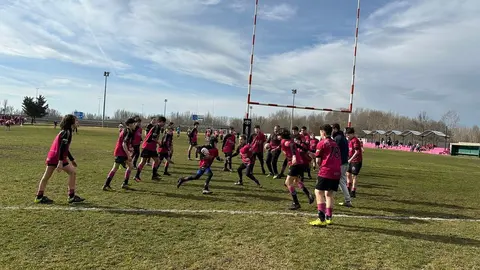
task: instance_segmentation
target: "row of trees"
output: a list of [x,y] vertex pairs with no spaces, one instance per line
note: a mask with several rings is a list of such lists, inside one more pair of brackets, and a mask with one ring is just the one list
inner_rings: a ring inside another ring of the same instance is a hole
[[[444,114],[441,119],[435,120],[429,117],[426,111],[420,111],[416,117],[407,117],[391,112],[387,112],[358,108],[352,114],[352,121],[356,130],[414,130],[422,132],[428,130],[435,130],[443,132],[451,137],[451,141],[480,142],[480,128],[476,125],[472,127],[459,127],[460,118],[457,112],[453,111],[449,111]],[[311,130],[315,131],[319,130],[320,126],[326,123],[335,123],[346,124],[347,120],[347,114],[329,112],[327,113],[315,113],[305,116],[301,116],[297,115],[294,120],[294,125],[306,126]],[[38,98],[29,97],[25,97],[23,101],[21,113],[31,117],[33,122],[37,118],[41,118],[47,116],[50,118],[57,118],[62,116],[57,110],[49,108],[45,97],[40,95]],[[267,116],[252,115],[253,123],[262,126],[264,130],[271,130],[277,124],[287,128],[290,124],[291,110],[280,110]],[[242,118],[233,118],[222,116],[214,116],[208,113],[204,117],[202,124],[206,126],[219,128],[232,126],[241,131],[243,121]],[[186,127],[191,125],[192,121],[191,117],[193,112],[173,112],[168,116],[169,120],[178,125]],[[141,115],[141,113],[118,109],[110,119],[121,121],[134,115]],[[8,105],[8,100],[4,100],[2,104],[2,114],[17,114],[18,112],[13,107]],[[86,113],[84,119],[93,120],[101,120],[101,115]],[[143,116],[147,120],[154,116]]]

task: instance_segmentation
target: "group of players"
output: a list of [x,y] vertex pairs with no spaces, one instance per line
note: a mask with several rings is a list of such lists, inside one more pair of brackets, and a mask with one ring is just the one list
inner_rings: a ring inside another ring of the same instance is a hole
[[[232,171],[232,159],[239,154],[241,163],[237,170],[239,178],[235,185],[243,185],[243,173],[259,187],[263,187],[254,175],[254,166],[258,159],[263,175],[267,174],[264,167],[265,162],[269,172],[267,176],[279,179],[284,177],[285,170],[288,168],[285,184],[292,198],[291,211],[301,208],[296,190],[297,186],[306,195],[310,204],[316,200],[319,218],[309,223],[314,226],[326,226],[332,223],[334,200],[333,194],[341,188],[345,201],[339,204],[352,208],[351,197],[356,198],[357,177],[362,166],[362,144],[356,136],[353,128],[346,128],[346,137],[338,124],[321,126],[319,141],[311,131],[309,135],[306,127],[288,129],[275,126],[273,131],[267,138],[258,125],[254,129],[254,133],[248,139],[246,135],[237,135],[233,127],[223,138],[221,150],[224,154],[224,171]],[[141,117],[128,118],[119,133],[114,150],[114,164],[108,175],[103,187],[105,191],[111,190],[110,183],[121,165],[125,169],[124,180],[121,187],[128,190],[131,171],[136,170],[134,180],[140,183],[142,170],[146,164],[152,161],[152,180],[159,180],[160,176],[158,172],[160,165],[165,162],[163,175],[169,175],[168,168],[172,164],[174,127],[172,122],[168,125],[165,117],[161,116],[152,120],[146,127],[146,135],[143,140]],[[76,176],[76,163],[69,149],[72,138],[72,131],[77,123],[74,115],[65,115],[60,124],[61,130],[53,142],[47,156],[45,173],[40,181],[36,197],[35,203],[49,204],[54,202],[44,195],[47,182],[55,170],[64,171],[68,174],[68,203],[84,202],[84,199],[75,194]],[[207,176],[203,190],[204,195],[211,193],[209,185],[213,175],[211,167],[215,159],[221,161],[218,148],[219,134],[215,133],[209,137],[206,145],[198,145],[198,129],[199,123],[195,122],[194,127],[188,134],[189,140],[188,157],[191,161],[191,151],[195,149],[195,157],[200,160],[198,169],[195,175],[178,178],[177,188],[192,180],[196,180],[205,175]],[[314,197],[304,184],[305,174],[311,179],[311,169],[315,170],[318,165],[318,172]],[[281,171],[278,172],[277,163],[281,153],[285,156]],[[267,158],[264,163],[264,151],[267,151]]]

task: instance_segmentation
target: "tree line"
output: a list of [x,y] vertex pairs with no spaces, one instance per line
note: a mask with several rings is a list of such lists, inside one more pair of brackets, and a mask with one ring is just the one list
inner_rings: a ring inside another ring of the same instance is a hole
[[[363,137],[362,130],[398,130],[402,131],[413,130],[421,132],[429,130],[441,131],[451,137],[450,142],[480,142],[480,129],[478,125],[471,127],[464,127],[459,125],[460,117],[457,112],[452,110],[448,111],[439,120],[431,119],[426,111],[419,112],[416,117],[407,117],[394,113],[362,108],[358,108],[352,114],[352,122],[359,135]],[[22,110],[17,110],[8,104],[8,100],[3,101],[1,109],[2,114],[24,114],[30,117],[34,122],[36,118],[58,118],[62,115],[56,110],[49,107],[46,98],[41,95],[37,97],[25,97],[22,104]],[[295,115],[293,123],[298,126],[304,126],[317,133],[321,125],[335,123],[345,126],[349,117],[346,113],[323,112],[306,115]],[[253,125],[259,125],[267,132],[273,129],[276,124],[285,127],[290,127],[291,111],[286,109],[277,111],[267,116],[252,114]],[[243,118],[217,116],[207,113],[201,121],[201,127],[226,128],[231,126],[238,130],[242,130]],[[193,112],[188,111],[184,112],[171,112],[166,118],[185,129],[193,124],[192,116]],[[117,109],[109,119],[120,122],[134,115],[141,115],[141,113],[122,109]],[[84,117],[89,120],[101,120],[101,115],[90,113],[86,113]],[[157,115],[144,115],[143,117],[146,121]]]

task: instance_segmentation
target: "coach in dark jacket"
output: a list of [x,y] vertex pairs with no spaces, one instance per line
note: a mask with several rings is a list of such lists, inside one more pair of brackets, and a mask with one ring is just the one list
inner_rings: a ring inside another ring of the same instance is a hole
[[332,135],[332,139],[334,139],[340,150],[341,156],[341,160],[342,164],[341,169],[342,169],[341,174],[340,187],[344,196],[345,202],[340,204],[348,207],[352,207],[350,194],[348,190],[346,185],[347,181],[346,173],[348,169],[348,161],[349,147],[348,142],[344,134],[340,129],[340,124],[336,123],[332,125],[333,130]]

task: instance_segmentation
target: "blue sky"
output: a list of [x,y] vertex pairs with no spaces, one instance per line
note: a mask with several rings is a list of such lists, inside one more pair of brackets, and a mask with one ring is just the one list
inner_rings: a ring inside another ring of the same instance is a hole
[[[189,111],[239,117],[244,115],[251,42],[254,0],[69,0],[59,1],[9,0],[0,2],[0,99],[8,99],[11,105],[19,107],[25,95],[34,96],[37,88],[48,100],[51,107],[65,113],[75,110],[96,113],[103,90],[103,70],[112,72],[108,82],[107,115],[120,108],[141,112],[143,103],[144,113],[163,113],[163,99],[168,99],[167,111]],[[480,92],[480,64],[477,49],[480,39],[479,24],[480,1],[476,0],[405,0],[401,1],[363,0],[357,68],[357,84],[354,106],[397,112],[402,115],[413,116],[425,109],[431,117],[438,119],[445,112],[452,109],[459,112],[462,124],[473,125],[478,121]],[[291,102],[290,88],[298,88],[297,105],[340,108],[348,106],[352,61],[356,0],[260,0],[252,99],[256,101],[287,104]],[[270,114],[275,108],[255,107],[254,114]]]

